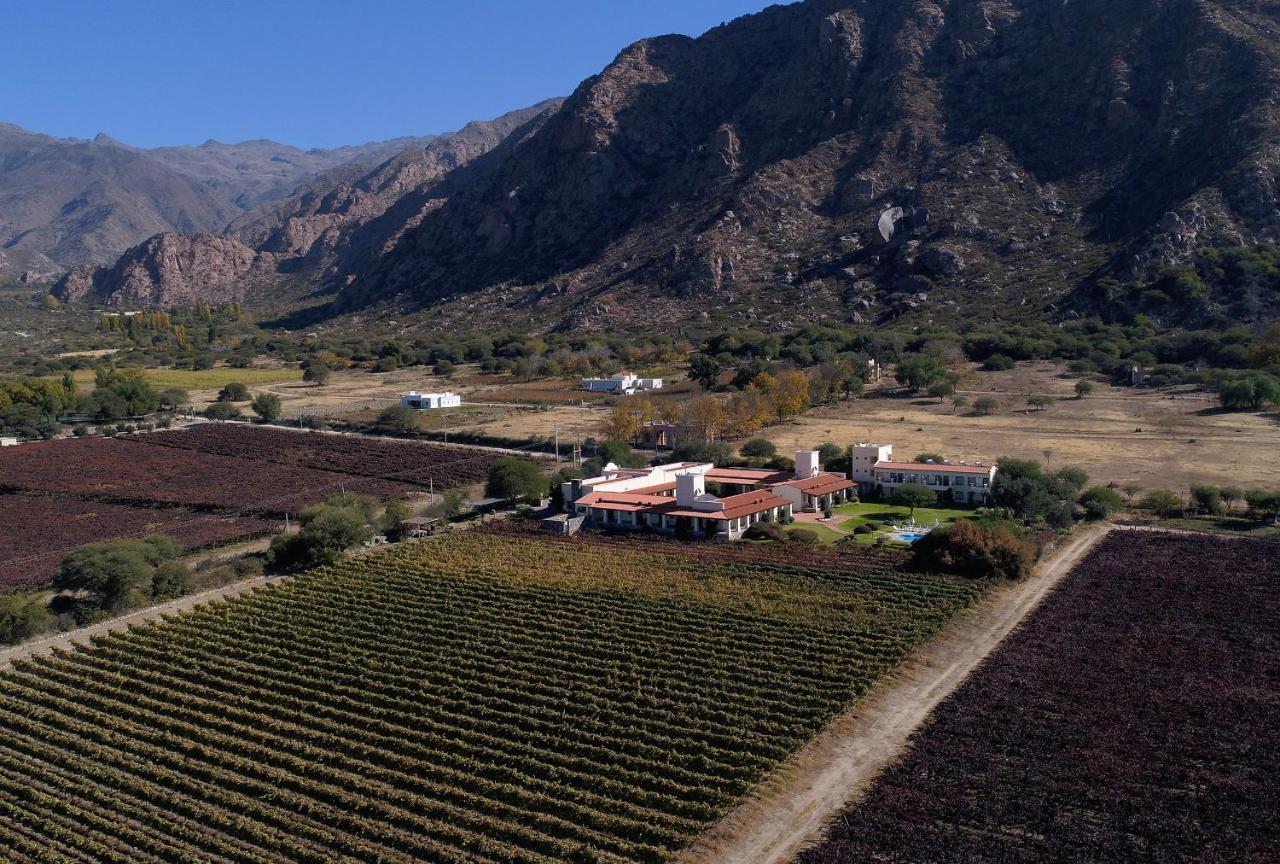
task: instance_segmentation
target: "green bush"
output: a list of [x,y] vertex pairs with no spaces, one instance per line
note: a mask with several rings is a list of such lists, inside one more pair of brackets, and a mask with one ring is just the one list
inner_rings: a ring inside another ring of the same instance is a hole
[[1078,500],[1089,519],[1104,519],[1123,507],[1123,501],[1119,494],[1109,488],[1101,486],[1094,486],[1084,491]]
[[805,528],[795,528],[786,533],[790,542],[806,545],[812,545],[820,542],[820,538],[817,532],[811,529]]
[[967,519],[960,519],[950,525],[936,528],[912,546],[913,563],[922,570],[947,573],[972,578],[1001,578],[1013,580],[1022,578],[1030,574],[1037,556],[1037,550],[1030,542],[1019,537],[1007,527],[1000,524],[980,525]]

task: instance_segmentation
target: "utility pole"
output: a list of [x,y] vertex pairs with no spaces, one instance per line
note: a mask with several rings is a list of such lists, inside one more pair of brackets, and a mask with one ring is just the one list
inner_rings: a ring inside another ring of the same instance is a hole
[[433,476],[429,480],[429,503],[434,504],[434,493]]
[[559,426],[557,423],[554,428],[555,430],[555,438],[554,451],[555,459],[557,463],[560,461],[559,438]]

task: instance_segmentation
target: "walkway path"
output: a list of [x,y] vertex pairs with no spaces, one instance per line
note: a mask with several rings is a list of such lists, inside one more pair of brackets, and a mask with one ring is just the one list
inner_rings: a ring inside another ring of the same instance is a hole
[[834,721],[812,742],[784,763],[756,793],[684,851],[677,861],[681,864],[788,864],[803,847],[821,838],[827,824],[851,800],[863,794],[882,769],[904,753],[909,737],[942,700],[946,699],[1039,602],[1108,531],[1109,526],[1088,526],[1053,553],[1028,580],[992,588],[977,606],[960,614],[907,664]]

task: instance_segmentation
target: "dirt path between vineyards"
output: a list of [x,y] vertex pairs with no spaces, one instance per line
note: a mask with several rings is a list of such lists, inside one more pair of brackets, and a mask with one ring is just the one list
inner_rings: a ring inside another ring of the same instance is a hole
[[68,649],[76,645],[89,645],[92,637],[123,629],[135,625],[157,620],[162,616],[173,615],[215,600],[235,597],[262,586],[274,584],[291,577],[285,576],[260,576],[190,595],[75,630],[55,634],[0,650],[0,670],[9,667],[14,661],[60,649]]
[[941,701],[945,700],[1097,542],[1108,532],[1109,526],[1089,526],[1052,553],[1028,580],[992,589],[975,607],[962,613],[894,675],[884,681],[785,763],[749,798],[699,838],[676,859],[679,864],[787,864],[807,845],[820,839],[827,825],[847,804],[865,792],[879,773],[905,751],[908,739]]

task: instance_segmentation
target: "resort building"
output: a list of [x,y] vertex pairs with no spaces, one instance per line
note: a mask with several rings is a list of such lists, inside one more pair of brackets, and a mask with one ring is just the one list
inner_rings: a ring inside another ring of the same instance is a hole
[[986,505],[998,467],[980,462],[924,462],[894,461],[892,455],[892,445],[856,444],[851,448],[852,478],[864,496],[888,497],[899,486],[906,484],[919,484],[935,490],[941,502],[981,505]]
[[664,381],[660,378],[640,378],[628,371],[623,371],[607,378],[590,378],[582,379],[581,384],[583,389],[592,392],[602,392],[615,393],[621,395],[632,395],[637,392],[662,389]]
[[[616,529],[647,530],[677,535],[732,540],[739,539],[749,526],[759,521],[776,521],[793,515],[796,509],[815,510],[849,500],[854,483],[842,475],[820,471],[817,451],[799,451],[794,472],[765,469],[720,468],[710,463],[679,462],[642,469],[624,469],[610,463],[599,477],[571,481],[561,485],[566,511],[582,517],[587,524]],[[708,492],[708,484],[713,484],[721,495]]]
[[462,401],[460,396],[451,392],[435,393],[419,393],[414,390],[401,396],[400,405],[417,410],[430,410],[460,406]]

